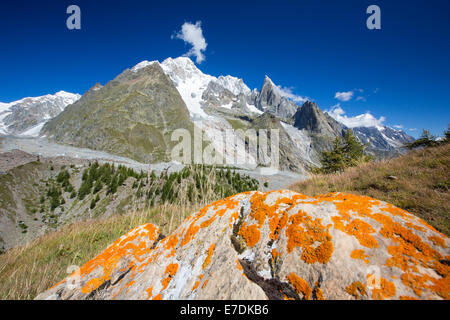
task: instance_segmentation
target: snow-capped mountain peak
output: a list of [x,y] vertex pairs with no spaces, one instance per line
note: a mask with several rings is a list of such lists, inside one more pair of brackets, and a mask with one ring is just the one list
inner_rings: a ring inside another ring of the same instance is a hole
[[226,89],[227,89],[235,95],[243,94],[248,96],[251,92],[250,88],[244,83],[242,79],[228,75],[226,76],[219,76],[216,81],[218,83]]
[[161,66],[166,74],[176,83],[186,81],[189,79],[199,82],[199,81],[206,84],[210,81],[216,79],[215,77],[205,74],[199,69],[195,65],[190,58],[186,57],[179,57],[177,58],[168,58],[161,63]]
[[[162,62],[145,60],[132,67],[130,71],[135,72],[154,63],[158,63],[166,74],[172,81],[182,97],[189,111],[192,118],[210,118],[205,112],[204,107],[209,104],[205,100],[204,92],[209,88],[215,93],[218,97],[223,90],[229,91],[233,96],[235,101],[239,95],[244,94],[245,100],[252,95],[252,92],[242,79],[229,75],[216,77],[202,72],[189,57],[183,57],[173,58],[169,57]],[[250,104],[247,105],[248,110],[260,112]],[[228,97],[227,101],[223,101],[223,106],[231,106],[230,102]]]
[[266,83],[272,86],[276,87],[276,86],[269,76],[267,75],[265,75],[264,82],[265,85]]
[[45,122],[49,119],[55,116],[65,109],[65,107],[75,102],[82,97],[80,94],[75,94],[64,91],[59,91],[54,94],[49,94],[36,97],[28,97],[9,103],[0,103],[0,134],[25,135],[37,135]]
[[189,111],[192,118],[208,118],[201,105],[202,101],[202,95],[210,82],[216,79],[214,76],[207,75],[200,71],[190,59],[185,57],[174,58],[168,58],[161,63],[162,70],[170,77],[184,101]]

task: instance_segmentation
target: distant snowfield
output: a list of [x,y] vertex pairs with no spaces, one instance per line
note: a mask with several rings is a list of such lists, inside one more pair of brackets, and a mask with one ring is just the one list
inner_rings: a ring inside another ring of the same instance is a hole
[[38,137],[41,130],[45,124],[47,122],[43,122],[29,129],[21,134],[21,136],[26,137]]
[[[57,108],[61,112],[69,105],[74,103],[81,98],[81,94],[75,94],[63,91],[59,91],[54,94],[49,94],[37,97],[28,97],[15,101],[7,103],[0,102],[0,134],[6,135],[9,134],[14,134],[18,136],[31,137],[29,136],[37,137],[44,124],[54,115],[54,109]],[[7,120],[6,118],[12,114],[13,118],[18,109],[21,112],[29,112],[34,117],[38,124],[32,127],[26,129],[22,132],[15,132],[10,128],[19,122],[20,122],[20,119]]]

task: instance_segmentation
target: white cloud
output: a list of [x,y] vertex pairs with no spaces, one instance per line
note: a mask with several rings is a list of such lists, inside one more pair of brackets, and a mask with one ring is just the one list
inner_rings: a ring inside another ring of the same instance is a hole
[[294,94],[292,88],[280,87],[282,86],[275,85],[279,91],[280,95],[292,100],[293,101],[297,103],[303,103],[310,99],[306,98],[308,97],[304,97]]
[[355,100],[357,101],[361,101],[366,102],[366,98],[362,96],[358,96]]
[[205,60],[204,51],[206,50],[207,44],[202,31],[201,25],[201,21],[198,21],[194,24],[189,22],[185,22],[182,26],[180,31],[171,37],[174,38],[180,39],[187,43],[193,47],[184,55],[190,57],[194,56],[196,58],[196,62],[199,64]]
[[415,128],[411,128],[407,130],[411,131],[416,131],[419,129]]
[[397,129],[403,129],[403,125],[394,125],[393,127]]
[[384,121],[385,121],[385,117],[381,116],[379,119],[375,118],[368,110],[366,113],[362,114],[352,117],[347,116],[344,111],[339,104],[338,104],[325,111],[332,117],[336,120],[342,123],[346,126],[350,128],[363,126],[364,127],[373,127],[382,126]]
[[354,94],[354,92],[352,91],[348,91],[346,92],[336,92],[335,96],[334,98],[338,100],[343,101],[343,102],[351,100]]

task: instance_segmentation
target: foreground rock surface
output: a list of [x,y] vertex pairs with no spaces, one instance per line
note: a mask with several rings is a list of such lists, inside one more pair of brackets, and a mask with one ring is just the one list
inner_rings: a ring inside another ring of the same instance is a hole
[[142,225],[120,238],[102,253],[61,282],[38,296],[37,299],[449,299],[450,286],[449,275],[449,238],[435,230],[418,217],[384,202],[367,197],[336,193],[315,197],[309,197],[287,190],[266,193],[256,192],[242,193],[211,204],[187,218],[174,233],[166,237],[160,235],[159,228],[151,224]]

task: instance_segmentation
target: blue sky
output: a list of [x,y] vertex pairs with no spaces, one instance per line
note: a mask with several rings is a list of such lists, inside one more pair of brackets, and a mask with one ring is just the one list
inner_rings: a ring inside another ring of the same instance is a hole
[[[10,102],[26,96],[36,96],[63,90],[82,94],[97,82],[104,84],[125,69],[143,60],[162,60],[183,55],[190,49],[190,45],[171,36],[180,31],[183,23],[201,21],[201,27],[207,46],[204,52],[205,59],[199,66],[202,71],[216,76],[228,74],[242,78],[250,88],[260,88],[266,73],[277,84],[302,97],[309,97],[326,110],[338,104],[348,118],[370,111],[377,120],[384,116],[386,125],[402,125],[407,133],[417,136],[423,128],[430,128],[434,134],[441,134],[450,122],[450,18],[450,1],[315,0],[293,1],[174,1],[98,0],[42,1],[2,0],[0,4],[0,102]],[[66,7],[75,3],[82,9],[81,30],[67,30],[66,25]],[[381,9],[381,30],[367,30],[366,25],[366,7],[376,3]],[[354,92],[350,101],[341,101],[335,98],[337,92]]]

